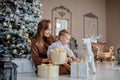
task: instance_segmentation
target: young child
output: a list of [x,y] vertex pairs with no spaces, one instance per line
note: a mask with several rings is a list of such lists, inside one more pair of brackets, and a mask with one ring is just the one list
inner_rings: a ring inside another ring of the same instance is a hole
[[75,56],[71,49],[69,48],[67,44],[69,43],[71,36],[69,31],[65,29],[64,29],[60,31],[58,37],[58,41],[50,45],[48,48],[47,54],[49,58],[50,52],[50,50],[56,48],[60,48],[67,51],[67,57],[68,55],[67,61],[69,62],[73,61],[77,61],[78,60]]

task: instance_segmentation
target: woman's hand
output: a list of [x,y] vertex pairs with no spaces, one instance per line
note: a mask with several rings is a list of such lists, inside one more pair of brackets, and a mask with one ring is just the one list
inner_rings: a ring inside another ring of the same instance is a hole
[[52,60],[48,58],[44,59],[42,59],[42,62],[45,63],[52,63]]

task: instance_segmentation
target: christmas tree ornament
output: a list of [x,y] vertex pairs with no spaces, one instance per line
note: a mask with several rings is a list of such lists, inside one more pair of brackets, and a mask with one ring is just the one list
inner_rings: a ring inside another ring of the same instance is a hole
[[28,32],[27,34],[26,32],[24,35],[25,38],[28,38],[29,36]]
[[22,4],[25,6],[26,5],[26,1]]
[[22,36],[21,32],[20,34],[19,32],[19,36]]
[[7,41],[8,44],[10,44],[10,41]]
[[19,30],[19,34],[22,34],[23,32],[23,30]]
[[9,25],[5,22],[3,22],[3,26],[7,26]]
[[19,30],[18,35],[21,36],[22,36],[23,31],[21,30]]
[[10,16],[12,19],[14,15],[12,14],[10,14]]
[[23,25],[22,24],[21,29],[25,29],[25,26]]
[[12,25],[10,24],[8,24],[8,28],[11,29],[12,29]]
[[25,53],[25,49],[21,50],[21,53],[24,54]]
[[36,4],[35,2],[32,3],[34,7]]
[[28,45],[31,44],[31,40],[29,38],[26,42]]
[[8,35],[7,33],[6,38],[8,41],[11,37],[11,35],[9,34]]
[[14,49],[12,53],[15,54],[17,54],[17,52],[18,54],[17,49]]
[[35,26],[34,29],[37,30],[37,26]]
[[18,8],[16,11],[16,13],[18,13],[19,15],[20,12]]
[[17,1],[14,1],[14,4],[17,5]]
[[22,58],[26,58],[28,56],[23,54],[22,57]]
[[13,46],[11,47],[15,46],[14,42],[12,42],[11,46]]
[[42,18],[41,14],[39,17]]
[[38,12],[35,10],[31,11],[35,14]]
[[27,30],[26,28],[24,29],[23,30],[24,33],[28,31]]

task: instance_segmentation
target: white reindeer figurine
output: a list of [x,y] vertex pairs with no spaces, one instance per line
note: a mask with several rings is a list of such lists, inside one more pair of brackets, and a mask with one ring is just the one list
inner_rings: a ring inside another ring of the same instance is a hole
[[97,39],[101,38],[99,37],[101,36],[89,36],[91,37],[82,39],[82,41],[85,46],[86,51],[87,55],[86,59],[87,58],[88,65],[90,70],[90,74],[91,73],[95,74],[96,72],[96,70],[94,60],[94,55],[92,51],[91,43],[97,43]]

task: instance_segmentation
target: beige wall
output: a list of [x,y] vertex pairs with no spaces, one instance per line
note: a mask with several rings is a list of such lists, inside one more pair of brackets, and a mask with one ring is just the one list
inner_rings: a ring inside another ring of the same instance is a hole
[[81,40],[83,37],[83,15],[87,13],[91,12],[97,16],[98,16],[98,23],[99,33],[103,36],[101,40],[99,41],[106,41],[106,19],[105,0],[41,0],[42,5],[43,3],[42,11],[44,12],[43,14],[43,18],[48,19],[52,20],[51,19],[52,11],[51,11],[54,7],[62,5],[69,9],[70,9],[70,10],[72,13],[72,36],[76,38],[78,42],[80,47],[79,50],[81,49]]
[[108,41],[109,45],[113,45],[115,48],[115,53],[117,50],[117,48],[120,48],[120,35],[119,37],[120,33],[120,0],[114,0],[116,1],[112,0],[106,0],[106,19],[107,25],[106,23],[107,27],[107,43]]

